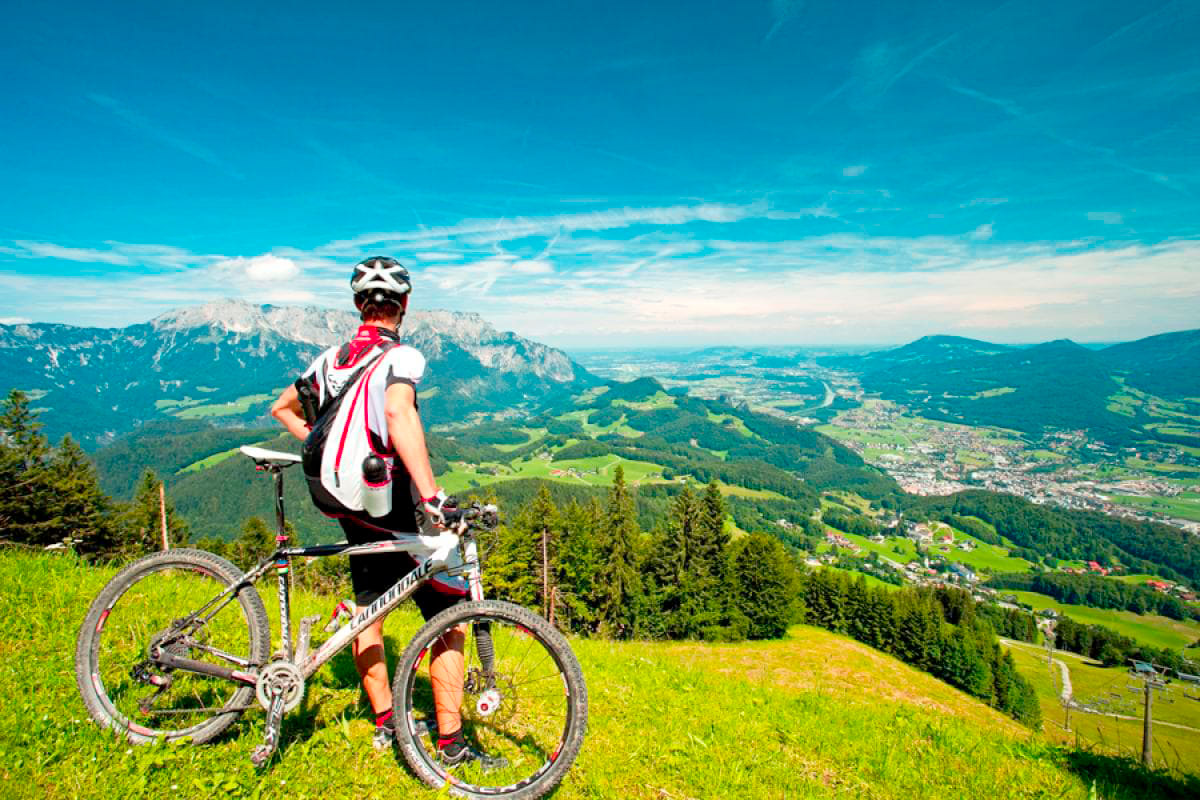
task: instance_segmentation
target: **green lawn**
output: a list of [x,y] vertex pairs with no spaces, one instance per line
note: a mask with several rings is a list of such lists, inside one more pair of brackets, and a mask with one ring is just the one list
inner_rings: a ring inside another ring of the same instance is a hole
[[1062,604],[1047,596],[1039,593],[1004,589],[1001,593],[1016,595],[1021,602],[1029,604],[1036,610],[1048,608],[1064,613],[1080,623],[1101,625],[1136,640],[1155,647],[1178,650],[1200,640],[1200,623],[1175,621],[1159,615],[1139,615],[1132,612],[1090,608],[1085,606]]
[[[630,800],[802,798],[870,798],[874,800],[943,800],[947,798],[1043,798],[1133,800],[1187,796],[1200,790],[1195,781],[1139,771],[1132,764],[1058,747],[945,684],[851,640],[799,625],[783,641],[720,645],[571,639],[589,685],[589,728],[582,752],[554,800]],[[248,753],[261,739],[263,712],[253,708],[216,742],[203,746],[133,747],[99,730],[83,713],[71,668],[76,624],[112,570],[87,568],[68,557],[14,555],[0,552],[0,647],[8,667],[0,676],[8,701],[0,706],[0,796],[14,800],[225,797],[236,799],[346,800],[369,797],[433,798],[442,796],[418,784],[393,752],[377,753],[369,746],[373,728],[349,654],[342,654],[308,681],[304,706],[284,719],[281,754],[261,771],[248,764]],[[386,648],[393,660],[418,621],[413,612],[401,610],[387,624]],[[297,593],[294,614],[327,613],[335,598]],[[275,590],[268,582],[261,589],[271,601]]]
[[214,416],[226,416],[242,414],[250,410],[252,406],[269,401],[275,396],[271,394],[256,394],[237,398],[232,402],[192,406],[178,411],[175,416],[184,419],[200,418]]
[[[1020,672],[1034,685],[1042,709],[1045,735],[1050,739],[1110,752],[1117,752],[1140,759],[1142,724],[1140,719],[1127,720],[1073,709],[1069,715],[1070,731],[1065,728],[1068,716],[1060,701],[1061,680],[1059,667],[1047,664],[1044,648],[1018,645],[1008,647]],[[1120,668],[1107,669],[1090,664],[1067,653],[1056,651],[1055,657],[1068,665],[1075,699],[1092,702],[1095,698],[1115,699],[1112,694],[1130,698],[1126,716],[1138,716],[1137,697],[1126,690],[1127,671]],[[1200,769],[1200,733],[1159,725],[1154,728],[1154,756],[1158,764],[1193,773]],[[1155,719],[1200,727],[1200,703],[1184,698],[1172,689],[1173,703],[1157,703]]]
[[[537,457],[518,461],[514,464],[484,464],[476,465],[456,464],[451,471],[438,476],[438,482],[448,492],[461,492],[471,487],[473,482],[478,485],[522,478],[538,478],[576,485],[605,486],[612,485],[614,467],[620,463],[625,471],[626,481],[632,485],[645,482],[662,482],[662,467],[648,462],[627,459],[612,455],[581,459],[554,461]],[[493,467],[500,472],[494,475],[480,470]],[[571,475],[567,471],[572,469],[578,474]]]
[[1116,503],[1138,509],[1190,520],[1200,521],[1200,493],[1190,492],[1185,492],[1175,497],[1152,497],[1121,495],[1112,495],[1110,499]]
[[964,564],[974,570],[993,574],[1001,572],[1023,572],[1028,570],[1032,564],[1024,559],[1011,556],[1007,548],[989,544],[944,523],[932,523],[936,535],[947,529],[954,535],[956,541],[969,540],[975,544],[975,550],[965,551],[956,546],[933,545],[932,551],[942,555],[947,561]]

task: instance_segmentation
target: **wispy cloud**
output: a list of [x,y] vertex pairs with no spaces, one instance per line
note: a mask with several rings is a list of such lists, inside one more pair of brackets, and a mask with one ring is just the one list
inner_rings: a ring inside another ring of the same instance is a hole
[[243,180],[244,175],[220,158],[210,148],[179,135],[167,127],[148,118],[115,98],[99,93],[89,93],[85,96],[93,103],[110,112],[128,128],[161,144],[198,159],[221,170],[232,177]]
[[1093,211],[1086,214],[1087,219],[1094,221],[1101,222],[1107,225],[1122,225],[1125,219],[1121,213],[1112,211]]
[[845,177],[858,177],[862,175],[867,171],[868,167],[867,165],[860,164],[856,165],[847,166],[842,169],[842,175]]
[[762,43],[765,45],[770,42],[785,25],[797,17],[804,8],[805,0],[770,0],[770,10],[773,21],[772,25],[765,36]]
[[[503,327],[558,344],[745,341],[778,342],[891,342],[937,331],[958,331],[1012,341],[1063,336],[1109,338],[1190,326],[1200,315],[1200,288],[1193,279],[1200,241],[1182,238],[1153,245],[1107,244],[1099,240],[1019,243],[996,240],[992,222],[941,236],[888,236],[829,229],[827,209],[775,209],[759,201],[747,204],[620,208],[546,217],[478,219],[439,228],[368,234],[310,249],[281,247],[253,256],[200,255],[163,245],[110,244],[111,249],[61,248],[67,254],[125,266],[138,253],[146,269],[125,268],[114,274],[80,276],[50,298],[31,276],[0,272],[0,315],[122,325],[169,309],[227,296],[262,302],[349,307],[348,266],[368,249],[393,252],[412,266],[417,306],[478,311]],[[9,249],[53,259],[57,244],[21,242]],[[1105,223],[1114,212],[1091,212],[1092,218]]]
[[22,240],[18,240],[13,243],[18,247],[11,250],[20,257],[56,259],[75,262],[132,266],[135,262],[131,257],[115,251],[92,248],[83,248],[67,247],[52,243]]

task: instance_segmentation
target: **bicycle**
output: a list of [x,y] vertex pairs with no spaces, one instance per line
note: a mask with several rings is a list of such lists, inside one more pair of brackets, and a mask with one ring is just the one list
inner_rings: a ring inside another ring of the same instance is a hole
[[[244,712],[259,704],[267,713],[264,741],[251,754],[252,763],[261,768],[277,750],[284,713],[302,704],[306,680],[375,621],[409,597],[422,582],[438,575],[463,576],[469,581],[470,599],[436,615],[419,629],[399,659],[392,685],[398,749],[407,764],[423,782],[457,796],[534,800],[557,786],[581,750],[587,719],[587,692],[581,669],[564,636],[541,617],[515,604],[484,599],[475,531],[494,529],[498,523],[496,507],[475,505],[447,511],[444,531],[421,538],[436,551],[366,608],[350,615],[342,608],[324,628],[331,636],[314,649],[311,629],[322,617],[303,617],[293,647],[289,572],[292,558],[379,554],[413,550],[412,538],[352,546],[346,543],[288,548],[283,501],[283,470],[299,462],[299,456],[242,446],[259,471],[270,473],[274,482],[277,549],[245,574],[225,558],[197,549],[173,549],[147,556],[122,569],[93,601],[78,635],[75,659],[76,681],[91,718],[137,744],[184,740],[201,745],[222,733]],[[445,635],[458,631],[466,634],[462,728],[471,745],[501,760],[447,769],[438,757],[432,689],[419,675],[424,657]],[[274,569],[277,578],[280,630],[279,647],[271,651],[272,634],[265,607],[253,584]]]

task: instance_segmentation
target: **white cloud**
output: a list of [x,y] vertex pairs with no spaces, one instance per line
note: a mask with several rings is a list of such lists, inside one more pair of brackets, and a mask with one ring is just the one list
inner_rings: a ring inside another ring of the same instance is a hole
[[970,235],[973,240],[980,241],[985,241],[991,239],[993,235],[993,223],[986,223],[977,227]]
[[860,164],[856,165],[847,166],[842,169],[842,175],[845,177],[857,177],[863,175],[868,169],[867,165]]
[[214,271],[240,276],[257,283],[264,283],[294,280],[300,273],[299,267],[290,259],[268,254],[247,258],[239,257],[223,260],[213,265]]
[[125,266],[132,266],[135,262],[129,257],[120,253],[95,249],[66,247],[51,243],[22,240],[18,240],[14,242],[21,250],[21,256],[36,258],[50,258],[85,263],[98,263]]
[[1086,216],[1088,220],[1100,222],[1106,225],[1121,225],[1124,221],[1123,215],[1118,212],[1111,212],[1094,211],[1092,212],[1087,212]]
[[15,325],[30,324],[33,320],[23,317],[0,317],[0,324],[7,325]]

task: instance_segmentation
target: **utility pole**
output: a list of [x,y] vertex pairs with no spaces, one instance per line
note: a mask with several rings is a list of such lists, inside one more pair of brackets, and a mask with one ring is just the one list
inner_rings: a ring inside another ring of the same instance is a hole
[[163,551],[169,550],[167,517],[165,507],[165,484],[160,482],[160,511],[161,527],[162,547]]
[[1142,759],[1144,765],[1149,768],[1153,766],[1153,725],[1152,712],[1154,691],[1165,691],[1168,680],[1165,668],[1146,662],[1131,659],[1130,675],[1142,681],[1143,686],[1139,688],[1132,688],[1131,691],[1144,693],[1144,705]]

